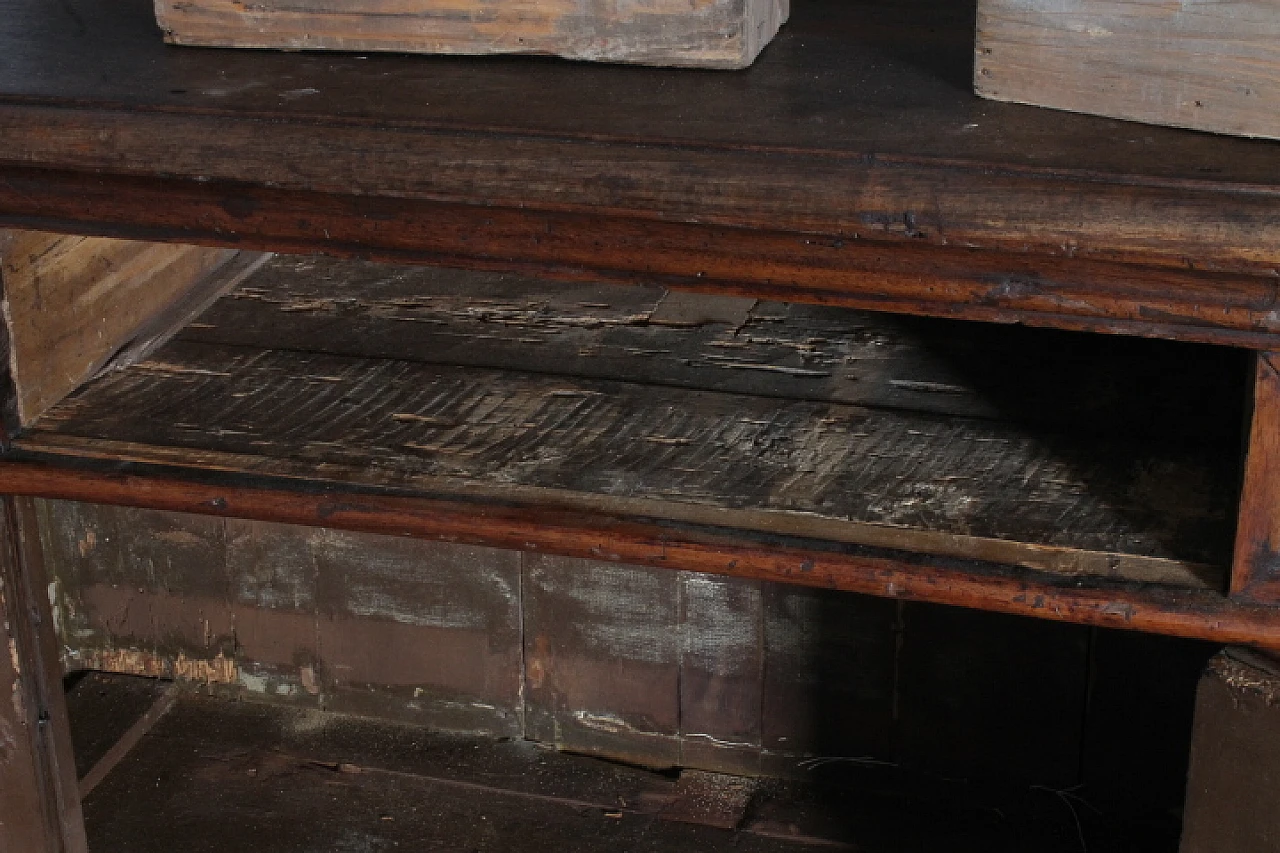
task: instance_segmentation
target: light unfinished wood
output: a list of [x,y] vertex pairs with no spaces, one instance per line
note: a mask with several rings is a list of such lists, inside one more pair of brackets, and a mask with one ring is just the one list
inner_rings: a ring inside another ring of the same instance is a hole
[[1247,136],[1280,138],[1280,5],[1271,0],[979,0],[975,90],[984,97],[1159,124]]
[[[235,282],[214,276],[242,254],[235,250],[29,232],[9,231],[0,236],[0,281],[3,285],[3,313],[9,339],[8,364],[12,401],[8,418],[24,426],[102,369],[116,355],[159,340]],[[248,253],[245,258],[260,259],[258,253]]]
[[286,3],[274,0],[248,5],[236,0],[155,0],[156,17],[168,41],[179,44],[235,47],[463,54],[540,53],[581,60],[642,63],[651,65],[738,68],[750,65],[788,16],[789,0],[606,0],[310,0]]

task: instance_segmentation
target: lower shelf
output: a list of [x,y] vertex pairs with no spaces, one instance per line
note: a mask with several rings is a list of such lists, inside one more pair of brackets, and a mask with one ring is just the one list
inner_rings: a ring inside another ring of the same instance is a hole
[[[547,750],[530,742],[460,736],[306,710],[187,697],[181,699],[114,765],[84,802],[90,846],[97,853],[191,850],[254,850],[262,853],[405,850],[531,851],[754,851],[762,853],[832,849],[892,852],[926,849],[1075,853],[1079,850],[1173,852],[1177,843],[1177,820],[1136,823],[1097,809],[1081,796],[1032,787],[992,786],[926,777],[880,764],[815,766],[805,781],[750,779],[695,772],[659,773]],[[104,716],[123,731],[132,725],[116,696],[141,692],[132,679],[91,674],[73,689],[70,699],[73,730],[89,724],[102,731]]]
[[[1219,348],[878,315],[842,309],[668,293],[658,288],[549,284],[507,276],[278,256],[154,353],[132,364],[118,364],[50,411],[16,440],[0,482],[9,491],[426,536],[796,582],[1233,641],[1280,641],[1280,625],[1267,614],[1223,601],[1235,513],[1245,373],[1241,354]],[[109,481],[124,470],[169,480]]]

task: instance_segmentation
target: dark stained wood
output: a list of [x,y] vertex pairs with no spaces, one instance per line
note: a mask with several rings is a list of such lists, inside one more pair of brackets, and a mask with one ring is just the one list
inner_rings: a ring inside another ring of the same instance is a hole
[[66,704],[62,686],[60,659],[38,545],[32,538],[30,500],[6,496],[2,504],[2,538],[0,542],[0,636],[6,653],[0,655],[0,784],[0,849],[35,853],[87,853]]
[[1223,643],[1280,645],[1280,623],[1273,609],[1227,599],[1219,594],[1100,582],[1056,583],[1033,573],[1006,573],[982,564],[775,537],[755,537],[688,525],[656,523],[537,507],[514,507],[391,494],[298,488],[298,484],[205,475],[198,479],[123,465],[112,472],[12,459],[0,467],[0,489],[12,494],[130,506],[460,542],[837,589],[885,597],[937,602],[1056,620],[1205,639]]
[[290,252],[369,257],[390,261],[526,272],[558,279],[653,283],[686,289],[908,313],[1188,340],[1264,349],[1275,346],[1277,322],[1270,312],[1275,283],[1267,277],[1199,271],[1199,265],[1141,266],[958,248],[920,246],[918,240],[895,246],[847,237],[605,217],[593,214],[490,207],[412,199],[340,196],[229,184],[57,172],[0,166],[0,220],[26,227]]
[[1280,376],[1276,353],[1258,353],[1255,357],[1252,414],[1250,419],[1230,587],[1233,595],[1268,603],[1280,603],[1280,495],[1276,492],[1280,479]]
[[467,546],[239,519],[147,511],[107,505],[36,501],[39,525],[65,624],[63,642],[72,666],[136,674],[162,675],[217,694],[368,714],[451,730],[482,731],[501,736],[520,735],[519,553]]
[[1195,444],[1238,440],[1239,422],[1223,414],[1244,405],[1246,355],[1229,349],[953,321],[912,318],[840,308],[592,282],[549,282],[523,276],[301,256],[278,256],[179,333],[183,341],[531,371],[795,399],[838,402],[1017,421],[1064,433],[1116,434]]
[[176,342],[142,363],[100,379],[51,412],[14,444],[25,452],[169,464],[507,501],[544,503],[591,512],[611,512],[989,560],[1051,571],[1212,588],[1219,586],[1229,538],[1232,448],[1162,448],[1147,441],[1101,441],[1045,434],[1013,424],[552,376]]
[[678,587],[680,765],[746,775],[762,773],[760,754],[762,743],[763,678],[767,668],[764,656],[764,593],[760,582],[691,573],[679,573]]
[[528,553],[523,557],[526,731],[529,736],[575,752],[618,757],[643,765],[666,767],[680,766],[680,711],[681,633],[678,592],[681,576],[661,570]]
[[1215,657],[1206,669],[1197,696],[1181,853],[1249,853],[1273,849],[1280,834],[1280,814],[1272,807],[1280,793],[1280,780],[1274,772],[1280,761],[1280,668],[1273,659],[1228,650]]
[[521,695],[522,667],[520,554],[510,551],[339,531],[309,530],[305,535],[316,577],[321,685],[326,709],[382,716],[445,730],[487,732],[516,738],[523,734]]
[[[972,6],[925,0],[902,4],[805,2],[756,68],[738,75],[690,75],[647,69],[588,68],[533,59],[478,61],[392,57],[315,57],[164,50],[142,1],[128,0],[107,10],[82,0],[65,7],[5,0],[1,40],[10,59],[0,80],[0,124],[6,140],[0,218],[15,222],[279,249],[401,253],[423,260],[563,274],[588,268],[618,277],[665,276],[684,286],[767,291],[803,300],[846,296],[896,310],[1264,344],[1276,331],[1269,307],[1276,264],[1277,150],[1274,146],[981,102],[968,91],[972,60]],[[1082,259],[1125,261],[1105,275]],[[1197,268],[1251,275],[1205,276]]]

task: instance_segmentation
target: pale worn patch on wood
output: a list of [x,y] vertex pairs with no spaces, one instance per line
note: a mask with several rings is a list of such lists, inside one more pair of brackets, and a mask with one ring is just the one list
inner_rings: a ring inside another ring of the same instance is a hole
[[[144,329],[149,339],[162,339],[167,328],[155,327],[155,319],[197,297],[190,308],[199,308],[235,282],[216,279],[215,272],[240,254],[234,250],[30,232],[9,232],[0,247],[0,279],[4,291],[3,311],[9,337],[9,368],[19,424],[25,425],[92,376],[123,347],[133,343]],[[175,329],[191,318],[188,310],[169,319],[167,331]]]
[[1247,136],[1280,138],[1280,12],[1272,0],[1186,0],[979,0],[975,82],[977,92],[985,97],[1133,120]]
[[[789,14],[789,0],[647,0],[643,2],[572,0],[500,0],[486,3],[475,0],[309,0],[299,3],[264,2],[249,5],[231,0],[155,0],[156,17],[168,41],[178,44],[233,47],[467,54],[536,53],[557,55],[570,59],[716,68],[740,68],[749,65],[776,33]],[[312,90],[298,90],[296,97],[320,94]]]

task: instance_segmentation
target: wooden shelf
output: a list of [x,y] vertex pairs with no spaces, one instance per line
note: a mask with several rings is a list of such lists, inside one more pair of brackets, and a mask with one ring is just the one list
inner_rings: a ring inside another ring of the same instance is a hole
[[650,282],[883,309],[1271,347],[1280,328],[1271,312],[1280,242],[1280,146],[982,101],[971,94],[972,4],[801,1],[780,37],[748,72],[717,73],[589,66],[539,58],[471,59],[182,49],[163,46],[145,0],[64,3],[0,2],[0,130],[0,220],[33,227],[531,271],[551,276]]
[[[979,606],[1041,608],[1025,597],[1026,584],[1068,584],[1115,605],[1096,584],[1143,583],[1220,598],[1230,557],[1245,372],[1234,350],[894,317],[856,311],[608,286],[553,286],[507,276],[312,258],[277,257],[146,359],[100,376],[17,436],[9,460],[51,463],[64,474],[9,465],[0,486],[13,491],[174,508],[147,486],[108,497],[81,492],[109,466],[175,474],[187,481],[286,488],[313,502],[311,522],[344,526],[340,511],[374,505],[435,515],[413,529],[416,534],[762,576],[960,603],[970,593]],[[842,574],[855,564],[870,572],[906,563],[922,576],[951,571],[980,591],[908,591],[896,578],[856,581]],[[285,500],[268,509],[229,508],[224,496],[196,510],[296,520]],[[315,492],[363,493],[348,506]],[[1063,611],[1055,618],[1107,618]]]

